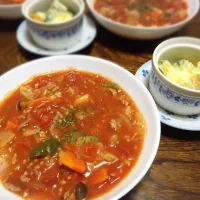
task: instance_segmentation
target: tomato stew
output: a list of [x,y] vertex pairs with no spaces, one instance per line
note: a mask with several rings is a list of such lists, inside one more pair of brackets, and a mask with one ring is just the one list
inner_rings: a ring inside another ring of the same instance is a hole
[[8,190],[28,200],[71,200],[90,199],[101,195],[109,191],[125,178],[135,165],[141,152],[146,131],[145,121],[142,115],[133,101],[126,92],[121,89],[118,85],[103,77],[97,74],[73,70],[70,70],[36,76],[27,82],[23,84],[8,96],[0,105],[0,177],[4,187]]
[[3,4],[3,5],[10,4],[21,4],[26,0],[0,0],[0,5]]
[[184,20],[188,17],[188,5],[187,0],[96,0],[94,6],[95,10],[104,16],[121,23],[129,25],[149,27],[150,26],[162,26],[177,23]]

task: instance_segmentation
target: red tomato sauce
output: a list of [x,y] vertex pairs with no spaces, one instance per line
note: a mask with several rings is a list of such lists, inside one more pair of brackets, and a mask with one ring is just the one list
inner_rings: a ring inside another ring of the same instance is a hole
[[23,84],[9,95],[0,105],[0,178],[3,185],[6,189],[28,200],[73,200],[80,199],[80,194],[83,200],[93,198],[100,196],[109,191],[122,181],[134,167],[140,155],[142,148],[146,131],[145,121],[142,115],[133,101],[129,96],[121,87],[109,80],[99,75],[80,71],[72,70],[37,76]]
[[187,0],[96,0],[94,6],[95,10],[104,16],[109,18],[115,21],[125,24],[137,26],[143,26],[147,27],[152,26],[161,26],[178,23],[184,20],[188,17],[188,7]]
[[7,4],[21,4],[25,1],[23,0],[0,0],[0,6],[2,4],[6,5]]

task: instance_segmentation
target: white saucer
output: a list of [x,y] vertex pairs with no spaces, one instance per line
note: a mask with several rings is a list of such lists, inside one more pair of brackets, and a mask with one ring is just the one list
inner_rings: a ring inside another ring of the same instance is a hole
[[[161,122],[167,125],[172,127],[181,129],[185,130],[196,131],[200,131],[200,115],[184,116],[178,115],[165,110],[159,106],[157,105],[158,110],[160,115],[160,118]],[[149,61],[147,62],[139,68],[135,75],[147,88],[148,90],[149,81],[149,77],[152,67],[151,61]]]
[[28,32],[27,29],[26,21],[23,21],[20,25],[17,30],[17,39],[19,43],[23,48],[32,53],[40,55],[47,56],[57,55],[70,54],[79,51],[87,46],[93,41],[95,37],[97,32],[95,24],[88,16],[84,16],[83,25],[83,30],[81,39],[74,47],[60,51],[56,51],[45,49],[44,49],[33,42],[31,37]]

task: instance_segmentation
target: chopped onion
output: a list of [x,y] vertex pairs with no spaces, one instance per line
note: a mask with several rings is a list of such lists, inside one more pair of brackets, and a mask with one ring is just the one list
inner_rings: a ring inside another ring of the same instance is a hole
[[20,91],[21,95],[22,95],[29,100],[35,99],[34,98],[34,94],[32,88],[30,86],[26,86],[24,85],[20,87]]
[[27,127],[30,120],[31,119],[28,119],[26,120],[19,125],[19,129],[22,130],[23,128]]
[[15,134],[13,132],[9,131],[3,131],[1,132],[0,133],[0,148],[1,148],[7,145],[15,136]]
[[23,134],[23,135],[27,137],[28,136],[34,135],[38,133],[39,132],[38,129],[26,129]]
[[58,138],[55,133],[55,130],[56,126],[55,125],[57,120],[58,120],[64,116],[59,112],[57,112],[55,117],[54,117],[52,125],[51,125],[49,130],[52,136],[56,138]]
[[124,114],[122,113],[118,113],[122,120],[131,128],[132,128],[132,124],[128,117]]

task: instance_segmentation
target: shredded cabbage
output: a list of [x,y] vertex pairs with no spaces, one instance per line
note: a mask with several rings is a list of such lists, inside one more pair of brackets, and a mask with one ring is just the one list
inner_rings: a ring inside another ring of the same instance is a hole
[[164,75],[170,80],[175,83],[184,87],[197,90],[200,90],[200,78],[199,80],[200,74],[200,62],[197,63],[195,67],[189,60],[182,59],[172,64],[167,60],[160,60],[158,64],[159,68]]

